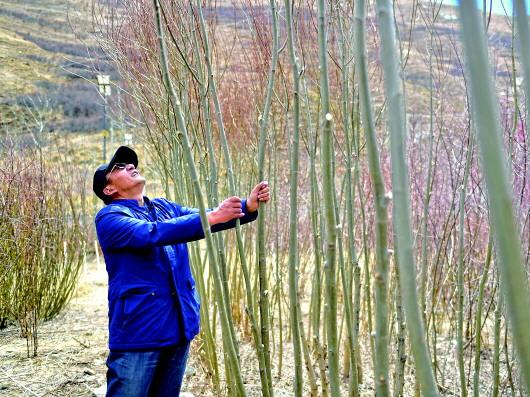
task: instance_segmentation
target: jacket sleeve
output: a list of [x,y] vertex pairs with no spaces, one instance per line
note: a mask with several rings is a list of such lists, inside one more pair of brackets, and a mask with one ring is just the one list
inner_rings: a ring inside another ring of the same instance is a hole
[[[103,249],[117,249],[128,248],[139,249],[190,242],[205,238],[198,209],[183,207],[173,204],[177,216],[167,220],[151,222],[136,218],[126,211],[110,211],[96,217],[96,230],[100,244]],[[242,208],[245,215],[240,219],[242,225],[257,219],[258,212],[248,213],[246,206],[246,200],[243,200]],[[228,222],[214,225],[210,228],[213,233],[235,227],[235,219]]]
[[96,228],[99,241],[102,248],[107,249],[116,249],[129,248],[138,249],[182,243],[199,239],[204,235],[201,223],[199,213],[192,213],[167,220],[151,222],[135,218],[126,211],[109,211],[96,218]]
[[[248,212],[246,204],[247,199],[242,199],[242,210],[244,215],[240,220],[241,225],[254,221],[258,215],[258,211],[252,212]],[[236,219],[223,223],[221,223],[214,225],[210,228],[212,232],[217,232],[233,228],[236,226]],[[199,210],[197,208],[179,207],[178,210],[183,215],[195,214],[199,214]],[[199,238],[204,238],[204,233],[203,235]]]

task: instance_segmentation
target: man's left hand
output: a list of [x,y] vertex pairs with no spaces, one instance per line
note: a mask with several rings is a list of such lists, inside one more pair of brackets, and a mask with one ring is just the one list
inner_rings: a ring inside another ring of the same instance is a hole
[[255,186],[252,190],[249,196],[248,196],[246,204],[248,212],[255,212],[259,206],[259,202],[267,203],[270,199],[269,186],[267,181],[262,181]]

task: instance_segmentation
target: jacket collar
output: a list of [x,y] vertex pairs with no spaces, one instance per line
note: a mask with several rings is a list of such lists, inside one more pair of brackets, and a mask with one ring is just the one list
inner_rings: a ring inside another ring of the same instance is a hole
[[135,199],[116,199],[112,201],[109,205],[112,204],[116,204],[123,205],[130,208],[140,208],[145,207],[149,210],[153,205],[151,201],[148,197],[144,196],[143,195],[144,205],[142,206],[139,205],[137,200]]

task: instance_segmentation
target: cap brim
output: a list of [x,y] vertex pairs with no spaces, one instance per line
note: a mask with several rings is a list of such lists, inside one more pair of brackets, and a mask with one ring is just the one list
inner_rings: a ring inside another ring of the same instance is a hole
[[115,164],[120,163],[133,164],[136,168],[138,165],[138,157],[135,151],[130,148],[126,146],[120,146],[116,151],[114,155],[108,164],[107,169],[107,174],[113,168]]

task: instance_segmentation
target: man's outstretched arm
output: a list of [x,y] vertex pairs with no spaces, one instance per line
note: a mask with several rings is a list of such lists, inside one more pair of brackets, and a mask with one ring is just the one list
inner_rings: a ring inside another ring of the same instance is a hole
[[[253,221],[257,218],[259,205],[260,202],[267,203],[270,198],[270,190],[267,181],[262,181],[253,188],[247,199],[241,199],[237,196],[233,196],[226,199],[216,208],[208,212],[207,216],[211,227],[212,232],[217,232],[235,227],[237,218],[243,224]],[[192,208],[180,207],[180,213],[183,215],[194,213],[198,213],[198,209]],[[202,238],[202,235],[197,238]]]

